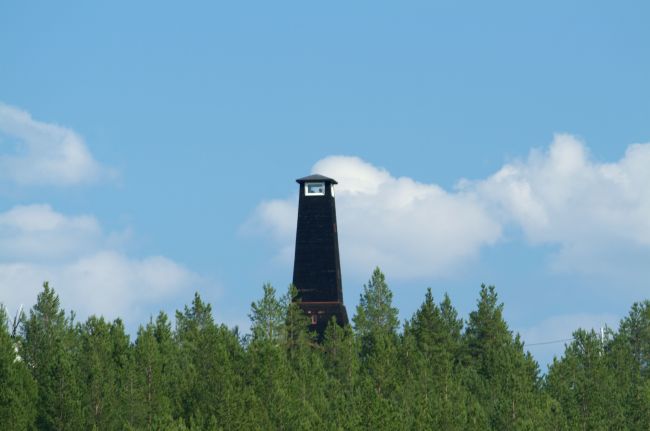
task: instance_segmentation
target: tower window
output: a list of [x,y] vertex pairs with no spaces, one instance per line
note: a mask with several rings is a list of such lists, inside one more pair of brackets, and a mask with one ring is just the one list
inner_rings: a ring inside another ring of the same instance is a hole
[[305,195],[308,196],[325,195],[325,183],[323,182],[313,182],[311,183],[305,183]]

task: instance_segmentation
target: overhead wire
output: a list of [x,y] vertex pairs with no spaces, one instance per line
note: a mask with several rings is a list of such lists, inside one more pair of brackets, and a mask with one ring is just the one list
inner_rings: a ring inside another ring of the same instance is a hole
[[525,343],[524,345],[527,347],[533,346],[544,345],[559,343],[562,342],[571,341],[575,338],[567,338],[565,339],[561,339],[549,341],[532,343]]

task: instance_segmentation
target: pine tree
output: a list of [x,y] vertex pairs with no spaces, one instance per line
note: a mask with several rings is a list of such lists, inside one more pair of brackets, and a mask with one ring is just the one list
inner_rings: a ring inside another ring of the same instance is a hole
[[642,302],[633,304],[628,315],[621,320],[619,331],[616,335],[612,330],[606,331],[610,336],[604,346],[606,356],[607,366],[616,382],[616,392],[614,396],[619,401],[620,407],[616,409],[629,429],[634,430],[647,429],[650,422],[650,301],[646,300]]
[[184,312],[177,312],[177,341],[180,346],[180,400],[183,416],[188,424],[191,420],[196,425],[209,428],[215,420],[220,426],[226,423],[233,425],[244,415],[240,400],[236,395],[241,385],[235,365],[243,353],[238,337],[224,325],[216,325],[211,314],[211,306],[203,302],[197,293],[191,307],[185,307]]
[[459,362],[461,353],[460,351],[462,340],[463,319],[458,317],[458,313],[452,305],[448,294],[446,292],[443,299],[439,306],[442,327],[446,335],[447,345],[454,358],[455,362]]
[[[161,311],[157,317],[155,323],[153,330],[159,353],[159,358],[161,365],[161,396],[167,399],[171,404],[171,414],[175,417],[180,416],[180,411],[174,410],[173,405],[174,394],[177,390],[177,383],[180,379],[180,373],[179,358],[179,352],[178,345],[175,341],[171,323],[166,313]],[[167,407],[163,406],[161,410],[167,410]],[[162,404],[167,404],[163,400]]]
[[348,324],[343,327],[339,326],[334,316],[328,324],[324,336],[323,344],[324,364],[328,377],[327,381],[328,407],[326,411],[325,422],[334,430],[361,429],[363,424],[359,409],[354,407],[360,403],[357,388],[359,384],[359,348],[351,328]]
[[403,412],[400,408],[397,400],[398,372],[399,368],[397,344],[398,310],[392,306],[392,293],[385,280],[385,275],[376,267],[369,281],[364,287],[353,319],[355,332],[360,341],[362,366],[363,372],[360,379],[360,389],[362,393],[360,409],[364,415],[363,420],[370,428],[389,429],[399,426]]
[[37,428],[45,430],[83,429],[82,397],[75,348],[79,345],[74,328],[73,317],[66,318],[64,312],[60,307],[59,298],[46,281],[43,288],[22,327],[24,341],[20,353],[38,384]]
[[[134,375],[135,389],[134,400],[138,406],[135,412],[134,425],[151,428],[167,417],[171,418],[172,410],[171,401],[169,395],[170,390],[169,379],[177,376],[173,372],[176,358],[172,353],[165,353],[165,349],[161,344],[165,341],[171,341],[167,332],[168,328],[165,315],[161,313],[156,323],[151,321],[144,327],[139,328],[134,347]],[[157,336],[157,331],[162,330],[164,334],[161,341]]]
[[180,348],[181,367],[180,398],[183,415],[187,421],[194,421],[195,425],[207,426],[212,419],[219,420],[228,415],[230,407],[229,402],[235,400],[232,396],[236,378],[232,364],[233,355],[239,347],[239,341],[224,325],[216,325],[212,316],[212,307],[202,301],[197,292],[190,308],[186,306],[184,312],[176,312],[176,335]]
[[287,293],[281,301],[286,304],[285,308],[286,312],[284,319],[283,341],[290,357],[295,353],[299,353],[299,349],[305,349],[309,348],[311,344],[315,342],[316,334],[308,332],[310,321],[308,317],[300,307],[300,300],[297,289],[294,285],[289,285]]
[[0,429],[25,430],[33,428],[36,414],[36,384],[29,372],[24,362],[18,353],[17,348],[18,339],[12,338],[8,329],[7,315],[3,306],[0,305]]
[[316,342],[317,334],[308,331],[310,321],[301,308],[297,289],[294,285],[290,285],[286,294],[287,310],[285,321],[285,349],[292,376],[290,387],[292,403],[289,410],[290,429],[318,429],[324,426],[322,419],[327,409],[326,387],[327,379],[322,356],[320,352],[321,346]]
[[395,336],[399,325],[398,314],[398,310],[392,306],[392,293],[385,280],[385,276],[377,266],[374,271],[369,281],[364,287],[356,310],[356,314],[353,319],[355,331],[359,337],[367,342],[377,335],[390,335]]
[[266,340],[279,341],[283,336],[282,331],[284,327],[284,321],[286,314],[286,309],[288,305],[286,299],[278,299],[276,296],[276,291],[270,283],[265,283],[263,287],[264,294],[262,299],[251,304],[251,312],[249,315],[251,322],[251,330],[253,338],[257,340],[263,339]]
[[541,381],[537,364],[530,354],[525,354],[519,336],[513,337],[503,317],[503,304],[499,302],[494,286],[482,285],[476,311],[471,312],[464,336],[465,346],[468,356],[467,361],[471,372],[468,376],[469,390],[476,394],[488,418],[492,428],[501,430],[518,429],[534,429],[537,424],[544,421],[547,414],[543,409],[544,403],[540,394]]
[[251,409],[249,428],[266,429],[288,429],[291,415],[295,413],[288,407],[291,403],[290,390],[287,383],[291,380],[291,369],[284,345],[282,341],[286,333],[285,328],[288,303],[284,300],[277,300],[274,288],[266,283],[264,287],[264,297],[259,301],[252,304],[249,316],[251,320],[251,326],[259,328],[253,332],[253,336],[248,344],[245,357],[244,376],[245,399]]
[[89,428],[108,429],[120,428],[128,417],[124,415],[127,404],[123,390],[127,371],[129,343],[128,337],[120,320],[116,320],[113,324],[107,322],[102,318],[90,316],[84,325],[80,325],[78,329],[80,346],[79,357],[80,377],[85,383],[82,391],[84,395],[83,400],[85,427]]
[[412,408],[412,416],[415,421],[414,428],[464,429],[468,426],[465,406],[467,394],[458,375],[456,358],[459,347],[462,324],[447,295],[439,307],[435,302],[430,289],[428,289],[423,303],[405,327],[401,346],[403,369],[407,370],[405,387],[406,393],[405,398],[411,398],[409,404]]
[[620,339],[629,347],[639,373],[644,377],[650,377],[650,299],[645,301],[633,304],[628,315],[620,322],[619,335]]
[[560,403],[567,425],[568,429],[625,429],[623,416],[620,409],[621,402],[618,398],[617,383],[614,375],[608,367],[604,347],[599,335],[593,331],[586,331],[581,329],[574,332],[572,342],[566,347],[564,355],[560,360],[555,358],[549,369],[546,381],[546,387],[549,394]]
[[334,316],[328,324],[324,334],[323,349],[326,369],[329,375],[337,381],[348,391],[352,391],[355,380],[359,371],[359,348],[351,328],[349,325],[339,326]]

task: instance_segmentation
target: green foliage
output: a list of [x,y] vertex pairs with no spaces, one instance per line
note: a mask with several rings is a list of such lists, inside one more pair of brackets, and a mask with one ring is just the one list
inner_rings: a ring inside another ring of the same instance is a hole
[[133,423],[143,427],[156,428],[161,422],[166,424],[171,417],[172,403],[170,395],[173,391],[173,382],[178,378],[176,345],[172,339],[171,327],[165,314],[160,313],[155,323],[151,321],[144,327],[140,327],[133,347],[134,367],[130,378],[134,384],[132,398],[139,407],[134,413]]
[[120,320],[110,323],[101,318],[91,316],[84,325],[79,325],[77,330],[80,349],[78,356],[79,377],[84,386],[82,402],[85,428],[112,429],[119,428],[124,419],[120,412],[124,411],[125,399],[120,388],[127,382],[126,376],[128,373],[130,349],[128,337]]
[[467,383],[472,393],[476,395],[488,418],[491,428],[503,430],[514,429],[536,429],[544,420],[547,413],[542,409],[543,401],[540,390],[541,383],[537,364],[530,354],[525,353],[518,335],[514,337],[503,318],[503,304],[498,302],[495,287],[482,285],[476,311],[471,311],[464,336],[464,340],[469,370]]
[[0,429],[26,430],[31,428],[36,416],[36,385],[17,349],[19,340],[11,337],[8,328],[8,317],[3,306],[0,306]]
[[398,310],[392,306],[392,292],[386,282],[385,277],[379,268],[376,268],[367,284],[365,285],[353,319],[355,332],[359,339],[361,360],[362,367],[359,382],[359,389],[362,395],[360,405],[363,423],[374,429],[395,429],[401,422],[401,410],[398,397],[399,375],[400,370],[399,365],[397,329],[399,325],[398,316]]
[[323,344],[323,357],[325,370],[327,374],[327,378],[325,391],[328,395],[328,407],[325,413],[325,423],[329,424],[332,429],[341,430],[362,428],[362,416],[357,408],[351,407],[361,404],[358,388],[360,380],[360,369],[359,346],[350,326],[340,327],[333,316],[326,329]]
[[332,318],[321,340],[308,331],[309,321],[301,309],[295,286],[279,298],[273,286],[264,284],[261,298],[251,304],[251,335],[241,338],[238,332],[215,322],[211,307],[196,294],[191,304],[175,314],[175,326],[163,312],[140,328],[132,342],[121,321],[92,316],[83,323],[75,323],[73,314],[66,316],[53,289],[46,282],[33,308],[21,318],[17,335],[9,332],[6,312],[0,307],[0,429],[32,430],[231,430],[304,429],[351,430],[437,429],[452,430],[646,430],[650,428],[650,301],[634,304],[616,332],[608,328],[603,339],[593,331],[577,330],[561,358],[555,359],[544,378],[518,336],[509,329],[494,287],[482,285],[476,306],[464,323],[446,294],[438,304],[429,288],[421,305],[401,327],[384,274],[377,268],[364,288],[351,326],[339,327]]
[[267,340],[278,341],[283,337],[282,330],[284,327],[284,320],[286,313],[287,304],[284,298],[279,300],[276,296],[276,292],[271,284],[267,283],[263,285],[263,298],[258,301],[251,304],[251,312],[249,315],[251,322],[251,329],[253,340]]
[[620,342],[624,343],[632,356],[636,367],[641,376],[646,377],[650,377],[650,301],[646,300],[640,303],[635,303],[631,308],[629,315],[621,321],[619,333]]
[[82,401],[82,384],[77,365],[80,343],[71,317],[66,319],[64,311],[60,307],[59,298],[46,281],[43,286],[43,291],[38,295],[36,303],[23,323],[22,327],[24,339],[20,353],[31,372],[38,385],[38,395],[36,425],[39,429],[50,430],[77,429],[83,428],[84,423]]
[[374,271],[368,283],[364,287],[356,310],[356,314],[353,318],[354,326],[355,331],[361,339],[370,339],[381,334],[384,335],[395,334],[399,325],[398,314],[398,310],[392,306],[392,293],[385,280],[385,276],[377,266]]
[[620,400],[616,399],[618,394],[617,385],[613,373],[609,372],[604,347],[599,336],[593,331],[578,330],[573,335],[574,340],[568,345],[562,360],[555,360],[550,367],[547,379],[547,388],[550,395],[560,403],[569,429],[621,429],[624,418],[620,414]]
[[629,429],[638,430],[647,429],[650,422],[650,301],[646,300],[640,303],[633,304],[629,313],[621,322],[618,334],[613,334],[609,331],[612,336],[611,342],[607,344],[606,348],[608,352],[608,366],[614,373],[619,395],[623,400],[623,410],[622,414],[626,419],[626,424]]
[[458,319],[456,310],[452,306],[447,294],[440,306],[435,303],[430,289],[428,289],[423,303],[411,320],[405,324],[401,350],[402,358],[401,363],[406,364],[406,378],[409,383],[405,387],[405,397],[411,396],[412,400],[409,404],[412,411],[413,427],[420,429],[464,429],[469,426],[465,405],[469,395],[462,385],[458,367],[458,360],[461,338],[462,320]]
[[236,373],[236,364],[241,358],[242,348],[236,335],[224,325],[216,325],[211,314],[211,306],[203,302],[197,293],[191,307],[185,307],[184,313],[176,312],[177,321],[176,340],[179,346],[179,367],[177,395],[176,402],[180,413],[187,423],[209,428],[214,421],[230,423],[238,419],[237,414],[241,409],[237,395],[240,377]]

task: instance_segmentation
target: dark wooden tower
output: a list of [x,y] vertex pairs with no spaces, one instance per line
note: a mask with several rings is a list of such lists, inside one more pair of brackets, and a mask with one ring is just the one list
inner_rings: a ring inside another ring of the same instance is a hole
[[334,193],[333,186],[338,183],[333,179],[320,175],[312,175],[295,180],[300,184],[297,228],[293,280],[299,294],[302,309],[311,319],[310,329],[315,330],[322,336],[331,317],[335,316],[339,325],[348,324],[348,317],[343,301]]

